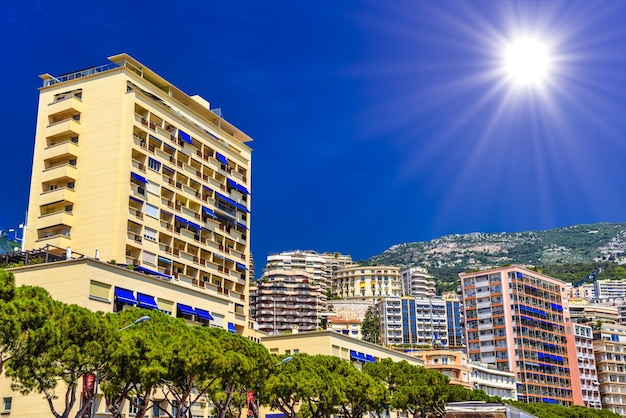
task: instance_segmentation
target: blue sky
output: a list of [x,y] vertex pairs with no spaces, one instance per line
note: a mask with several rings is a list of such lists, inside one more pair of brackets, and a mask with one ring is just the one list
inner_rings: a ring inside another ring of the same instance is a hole
[[[40,73],[56,75],[106,63],[106,57],[125,51],[189,94],[199,94],[221,109],[225,118],[253,137],[252,218],[252,250],[259,268],[270,253],[293,249],[335,250],[362,260],[398,243],[428,240],[452,233],[516,231],[545,229],[583,223],[626,221],[626,164],[626,2],[612,1],[436,1],[264,1],[169,1],[49,2],[0,0],[0,48],[3,58],[0,73],[4,88],[2,141],[4,182],[0,210],[0,227],[16,227],[23,219],[27,202]],[[538,38],[549,45],[552,67],[542,86],[521,87],[510,82],[502,70],[503,47],[522,37]]]

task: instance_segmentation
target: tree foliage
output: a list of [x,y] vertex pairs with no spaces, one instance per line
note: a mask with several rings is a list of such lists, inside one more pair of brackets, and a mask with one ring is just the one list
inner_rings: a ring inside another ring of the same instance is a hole
[[363,321],[361,327],[362,340],[374,343],[377,343],[379,339],[380,325],[380,319],[376,310],[373,306],[369,306],[366,310]]

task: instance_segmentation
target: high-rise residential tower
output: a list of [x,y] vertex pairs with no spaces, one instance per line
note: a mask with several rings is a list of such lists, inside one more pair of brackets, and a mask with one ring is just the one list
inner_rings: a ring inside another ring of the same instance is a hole
[[578,377],[578,366],[575,351],[568,349],[568,340],[574,337],[567,334],[566,325],[569,321],[569,310],[565,282],[516,266],[460,274],[465,321],[467,349],[471,360],[493,365],[499,370],[516,372],[518,398],[523,401],[583,405],[580,385],[573,387],[572,380]]
[[110,63],[56,77],[45,73],[40,91],[25,247],[29,250],[51,245],[102,259],[185,287],[200,289],[215,311],[227,314],[239,333],[247,327],[248,265],[250,261],[250,182],[251,139],[211,109],[209,103],[200,97],[188,95],[128,55],[120,54],[109,58]]

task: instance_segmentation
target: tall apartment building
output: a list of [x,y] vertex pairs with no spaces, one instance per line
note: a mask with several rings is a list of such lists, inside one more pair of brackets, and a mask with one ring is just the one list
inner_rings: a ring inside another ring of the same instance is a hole
[[572,386],[572,369],[578,370],[576,354],[568,351],[566,325],[569,320],[569,310],[565,283],[517,266],[512,266],[482,271],[460,274],[464,309],[467,349],[471,361],[495,365],[497,369],[516,373],[518,398],[522,401],[556,403],[565,405],[582,404],[582,394]]
[[403,294],[404,296],[427,297],[425,298],[436,296],[436,290],[434,278],[430,275],[428,273],[426,269],[421,267],[410,267],[401,271],[402,280]]
[[398,268],[390,266],[360,266],[357,265],[336,270],[333,276],[333,282],[332,293],[337,296],[343,299],[352,299],[371,300],[390,296],[399,297],[402,295],[401,276]]
[[327,301],[326,296],[320,285],[314,283],[312,274],[305,271],[296,270],[274,269],[266,270],[262,278],[251,290],[250,296],[251,302],[251,315],[256,321],[259,330],[269,334],[274,335],[291,332],[306,331],[313,331],[317,329],[321,318],[320,314],[326,311]]
[[127,54],[109,57],[109,64],[58,76],[42,74],[43,86],[40,91],[25,247],[31,250],[50,245],[90,255],[177,284],[182,288],[200,289],[214,311],[237,313],[231,320],[239,333],[247,327],[248,264],[250,259],[250,168],[251,150],[248,136],[212,111],[208,102],[199,96],[189,96]]
[[377,303],[377,308],[381,325],[380,332],[382,341],[387,345],[410,345],[439,347],[448,347],[448,337],[445,304],[444,300],[436,298],[392,297],[381,298]]
[[595,356],[602,407],[623,416],[626,415],[626,326],[614,324],[601,324],[601,328],[593,330],[593,347]]
[[448,329],[448,347],[460,347],[465,346],[464,333],[463,326],[462,305],[457,295],[452,295],[448,294],[443,296],[445,303],[446,316]]
[[324,291],[332,286],[332,279],[334,271],[354,264],[350,255],[344,255],[337,253],[318,253],[312,250],[297,250],[293,251],[287,251],[267,256],[266,272],[276,269],[304,271],[311,274],[311,279],[321,285]]
[[573,335],[574,339],[568,339],[568,343],[571,352],[575,352],[578,365],[578,379],[573,379],[573,386],[580,386],[580,390],[582,391],[583,403],[585,407],[600,409],[601,405],[598,378],[594,354],[592,328],[581,324],[573,323],[569,323],[567,326],[568,335]]

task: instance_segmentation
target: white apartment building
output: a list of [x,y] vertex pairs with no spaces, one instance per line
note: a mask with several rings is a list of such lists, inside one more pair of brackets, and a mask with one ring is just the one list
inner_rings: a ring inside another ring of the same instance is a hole
[[434,278],[430,275],[428,273],[426,269],[421,267],[411,267],[401,271],[403,291],[403,296],[427,297],[434,297],[436,294],[436,290]]

